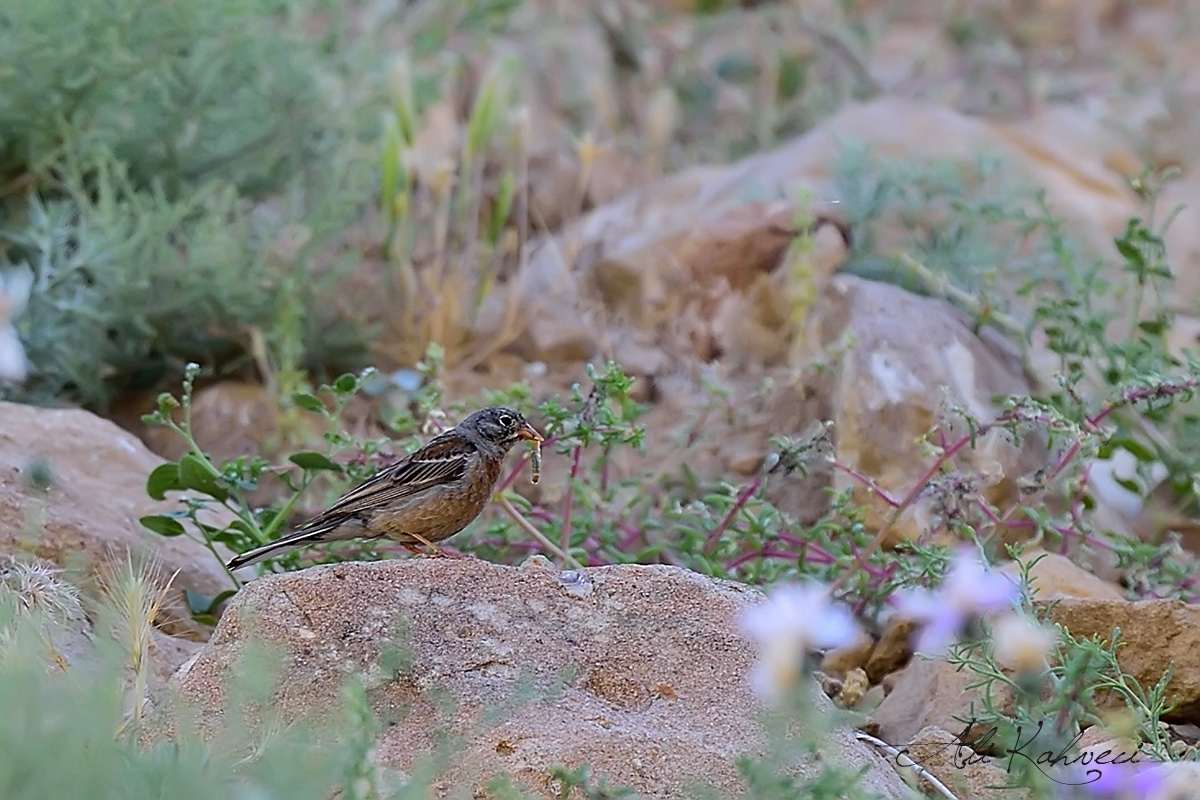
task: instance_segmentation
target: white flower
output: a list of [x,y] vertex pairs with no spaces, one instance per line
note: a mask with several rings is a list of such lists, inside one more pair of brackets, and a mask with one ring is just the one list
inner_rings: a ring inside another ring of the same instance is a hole
[[1021,673],[1036,673],[1044,671],[1047,667],[1046,660],[1056,642],[1056,635],[1054,631],[1022,614],[1005,614],[992,628],[995,645],[994,656],[1000,666]]
[[941,587],[933,592],[923,588],[897,591],[894,595],[898,613],[923,624],[914,649],[918,652],[933,655],[940,654],[952,643],[972,618],[1010,605],[1019,594],[1020,590],[1016,582],[1006,575],[990,570],[970,548],[963,548],[957,553]]
[[836,647],[849,641],[856,634],[857,624],[849,611],[842,606],[831,604],[827,588],[816,584],[802,585],[786,584],[774,588],[763,602],[746,609],[741,616],[741,630],[758,644],[761,656],[750,679],[757,693],[773,699],[793,685],[798,675],[800,665],[808,649]]
[[24,349],[12,323],[24,307],[32,285],[32,275],[26,270],[9,272],[7,276],[0,274],[0,381],[23,382],[27,376],[28,368]]

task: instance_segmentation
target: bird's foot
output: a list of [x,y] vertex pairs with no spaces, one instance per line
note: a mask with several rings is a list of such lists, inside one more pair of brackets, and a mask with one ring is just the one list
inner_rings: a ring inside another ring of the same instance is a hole
[[460,557],[446,552],[431,541],[415,534],[409,534],[428,550],[424,552],[417,544],[409,543],[402,545],[415,555],[420,555],[426,557],[451,558]]

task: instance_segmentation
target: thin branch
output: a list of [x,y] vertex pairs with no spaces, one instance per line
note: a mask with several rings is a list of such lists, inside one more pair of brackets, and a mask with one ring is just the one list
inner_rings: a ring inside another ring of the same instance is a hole
[[560,558],[568,565],[576,569],[582,569],[583,565],[540,532],[503,494],[496,494],[495,500],[514,522],[545,548]]
[[[866,742],[887,753],[895,762],[897,766],[913,769],[918,776],[926,781],[947,800],[959,800],[944,783],[926,769],[906,755],[899,749],[877,738],[860,731],[855,731],[855,735],[858,740]],[[900,760],[901,756],[911,763],[901,764]]]

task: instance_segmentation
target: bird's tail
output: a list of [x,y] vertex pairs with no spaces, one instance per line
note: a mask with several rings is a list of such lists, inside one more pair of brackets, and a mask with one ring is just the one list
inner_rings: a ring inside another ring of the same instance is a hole
[[227,568],[231,570],[257,563],[269,557],[279,555],[304,546],[332,540],[338,537],[329,537],[329,534],[340,526],[341,521],[338,520],[298,531],[269,543],[236,556],[227,563]]

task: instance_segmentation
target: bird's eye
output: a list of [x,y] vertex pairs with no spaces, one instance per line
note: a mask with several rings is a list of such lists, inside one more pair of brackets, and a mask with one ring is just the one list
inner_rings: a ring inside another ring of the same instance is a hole
[[514,425],[515,421],[512,415],[508,414],[500,414],[497,419],[500,426],[507,427]]

